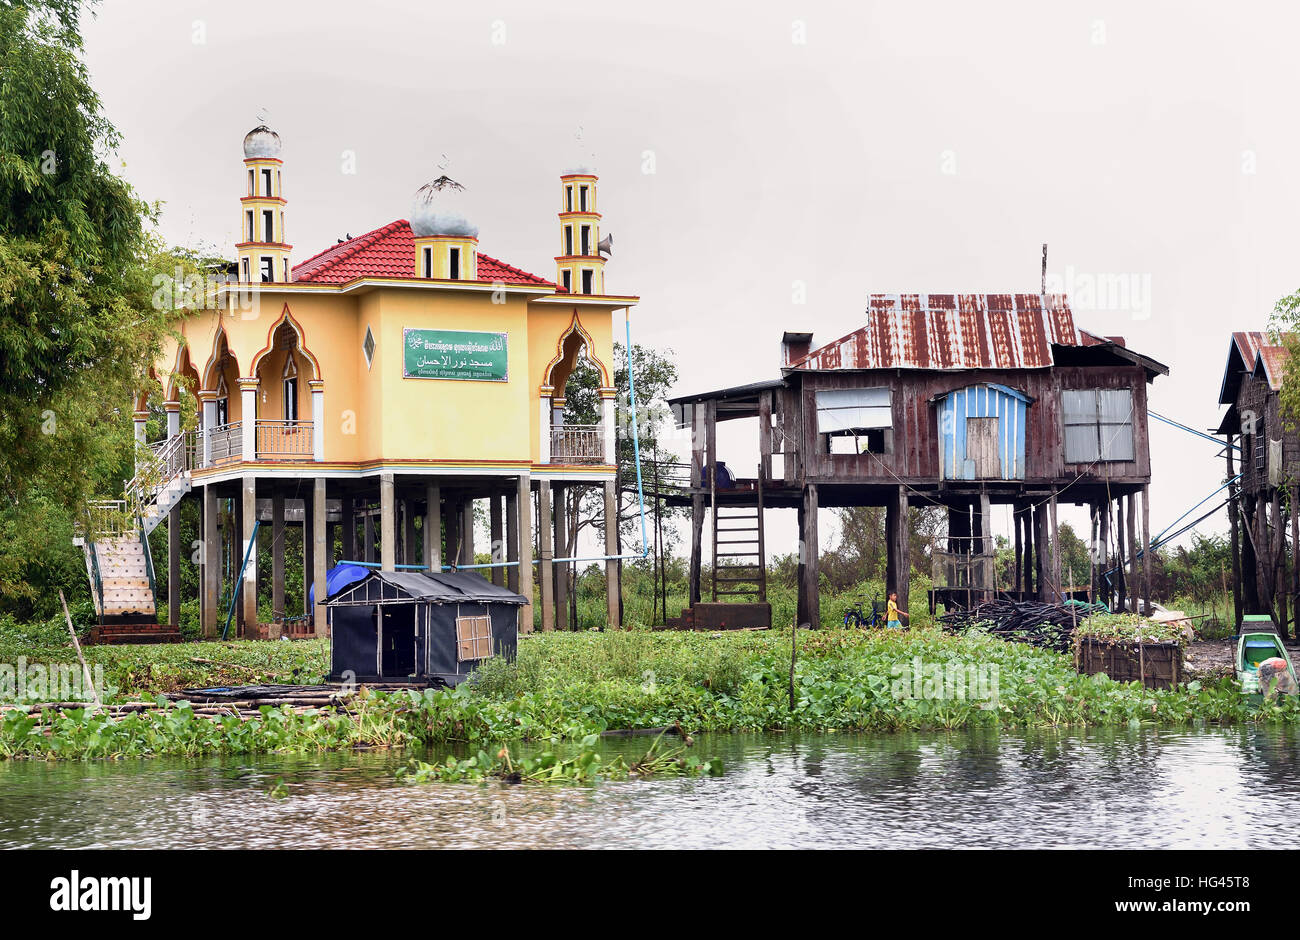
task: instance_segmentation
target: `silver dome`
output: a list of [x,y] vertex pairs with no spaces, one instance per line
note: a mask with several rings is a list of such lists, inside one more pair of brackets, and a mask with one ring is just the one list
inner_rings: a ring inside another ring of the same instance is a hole
[[281,141],[279,135],[263,124],[256,127],[245,136],[243,146],[245,158],[270,157],[278,157],[281,151]]
[[418,237],[445,235],[476,238],[480,230],[468,220],[465,214],[464,186],[444,175],[418,189],[414,197],[409,221],[413,232]]

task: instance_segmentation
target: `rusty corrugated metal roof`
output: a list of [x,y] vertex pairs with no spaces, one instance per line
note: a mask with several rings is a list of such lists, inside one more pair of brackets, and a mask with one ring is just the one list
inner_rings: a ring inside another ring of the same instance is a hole
[[1262,367],[1265,377],[1269,384],[1271,390],[1276,391],[1281,389],[1289,353],[1285,347],[1280,345],[1265,345],[1259,347],[1257,364]]
[[1003,369],[1051,367],[1052,363],[1051,344],[1078,346],[1084,342],[1075,327],[1065,295],[1011,294],[874,294],[869,297],[866,326],[816,350],[791,364],[791,368],[809,369],[874,368],[957,369],[980,368]]
[[[1235,404],[1241,376],[1255,373],[1258,365],[1263,367],[1264,376],[1274,391],[1280,390],[1289,354],[1283,345],[1274,345],[1268,333],[1261,331],[1239,331],[1233,333],[1224,374],[1221,384],[1220,404]],[[1293,334],[1282,334],[1285,339]]]

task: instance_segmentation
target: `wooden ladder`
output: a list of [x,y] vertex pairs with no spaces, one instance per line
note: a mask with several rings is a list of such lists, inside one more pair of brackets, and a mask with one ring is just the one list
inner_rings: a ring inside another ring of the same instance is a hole
[[720,596],[754,596],[757,602],[766,602],[766,565],[763,526],[763,482],[760,474],[756,484],[757,492],[756,506],[718,506],[716,487],[711,487],[712,545],[712,601],[717,602]]

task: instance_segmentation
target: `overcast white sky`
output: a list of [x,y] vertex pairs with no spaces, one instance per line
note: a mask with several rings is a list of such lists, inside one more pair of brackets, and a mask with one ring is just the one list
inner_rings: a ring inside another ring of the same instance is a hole
[[[1275,299],[1296,288],[1300,149],[1293,48],[1300,11],[1266,3],[773,3],[257,2],[107,0],[86,27],[88,62],[108,115],[123,134],[121,171],[145,198],[164,201],[163,232],[173,243],[216,244],[232,255],[242,186],[241,140],[262,108],[284,141],[287,226],[295,260],[408,214],[411,194],[449,157],[449,173],[467,186],[483,252],[553,278],[558,174],[574,161],[578,127],[600,173],[604,228],[616,239],[606,289],[643,297],[632,322],[636,342],[675,351],[681,393],[775,377],[781,331],[802,328],[824,342],[857,328],[870,292],[1036,292],[1042,241],[1050,244],[1049,272],[1073,294],[1076,324],[1126,341],[1172,368],[1152,389],[1151,407],[1200,429],[1218,423],[1217,395],[1231,329],[1263,329]],[[1216,446],[1153,422],[1152,528],[1158,531],[1223,481]],[[739,439],[722,436],[720,457],[742,467],[756,459],[751,428]],[[794,535],[793,518],[773,522],[773,552]],[[1128,297],[1087,296],[1118,278],[1133,289]],[[793,281],[806,283],[806,303],[794,303]]]

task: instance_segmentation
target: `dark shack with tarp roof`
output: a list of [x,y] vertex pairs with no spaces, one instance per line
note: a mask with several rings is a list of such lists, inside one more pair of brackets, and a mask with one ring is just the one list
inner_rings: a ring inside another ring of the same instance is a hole
[[422,680],[454,686],[465,678],[485,659],[492,656],[514,657],[518,638],[518,609],[527,599],[474,573],[417,571],[399,572],[376,570],[327,599],[325,607],[331,628],[331,681],[393,681]]

